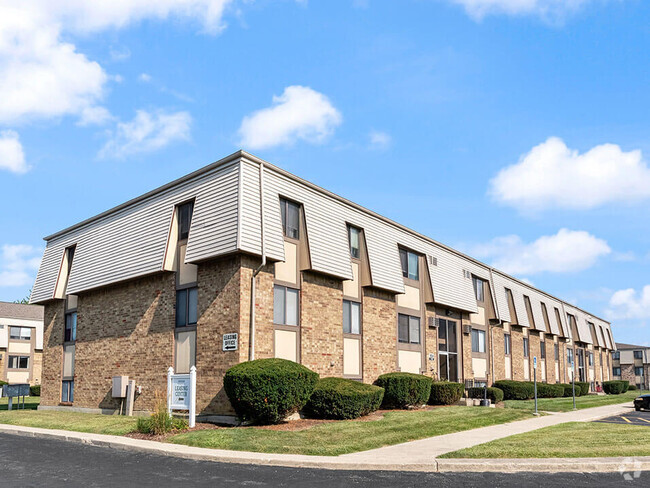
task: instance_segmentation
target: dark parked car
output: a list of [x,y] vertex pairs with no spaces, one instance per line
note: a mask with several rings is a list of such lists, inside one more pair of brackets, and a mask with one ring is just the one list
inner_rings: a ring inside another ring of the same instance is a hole
[[642,409],[646,409],[650,410],[650,394],[645,394],[635,398],[634,402],[634,406],[636,411],[640,411]]

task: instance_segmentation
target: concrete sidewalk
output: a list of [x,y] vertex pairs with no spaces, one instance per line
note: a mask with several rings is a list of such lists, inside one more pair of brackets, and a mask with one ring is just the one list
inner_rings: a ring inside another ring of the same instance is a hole
[[[618,472],[621,466],[627,466],[629,459],[621,458],[549,459],[435,459],[441,454],[508,436],[566,422],[587,421],[627,412],[630,406],[614,405],[546,416],[430,438],[362,452],[338,456],[313,456],[286,454],[271,454],[192,447],[117,436],[8,425],[0,425],[0,432],[9,434],[58,439],[101,447],[138,451],[190,459],[245,464],[252,464],[329,469],[438,472],[455,471],[473,471],[511,472],[524,471],[555,472]],[[650,457],[634,458],[634,470],[650,470]]]

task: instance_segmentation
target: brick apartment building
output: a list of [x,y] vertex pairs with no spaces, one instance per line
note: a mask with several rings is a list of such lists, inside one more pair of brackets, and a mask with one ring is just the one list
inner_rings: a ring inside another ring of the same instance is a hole
[[613,372],[612,370],[613,379],[620,379],[629,381],[630,384],[635,385],[640,389],[650,389],[650,347],[629,344],[617,343],[617,350],[613,352]]
[[[499,379],[533,380],[533,357],[538,357],[537,381],[560,382],[570,381],[569,361],[574,356],[578,378],[595,384],[610,379],[614,342],[609,323],[484,264],[241,151],[182,178],[49,237],[31,299],[45,306],[44,356],[41,406],[114,410],[119,405],[110,395],[112,375],[128,375],[143,387],[134,409],[150,410],[155,390],[166,391],[165,371],[172,364],[180,373],[195,365],[198,371],[197,412],[208,416],[233,413],[222,386],[222,375],[231,365],[254,358],[280,357],[297,361],[324,376],[342,376],[372,383],[381,373],[402,370],[470,384],[490,383]],[[237,351],[222,351],[223,335],[238,333]]]

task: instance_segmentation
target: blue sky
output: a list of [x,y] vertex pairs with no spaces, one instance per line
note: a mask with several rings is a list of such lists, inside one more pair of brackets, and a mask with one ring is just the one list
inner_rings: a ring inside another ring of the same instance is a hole
[[50,2],[31,0],[19,3],[0,0],[0,147],[0,285],[0,301],[23,298],[33,283],[45,236],[243,148],[305,178],[509,272],[613,322],[617,341],[650,344],[650,236],[647,216],[650,205],[649,132],[650,3],[639,0],[350,0],[310,1],[138,0],[131,2]]

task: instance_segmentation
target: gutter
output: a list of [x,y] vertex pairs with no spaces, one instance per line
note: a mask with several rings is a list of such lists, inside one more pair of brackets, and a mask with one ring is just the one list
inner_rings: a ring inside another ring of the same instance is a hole
[[266,265],[265,239],[264,232],[264,164],[261,160],[259,163],[259,188],[260,218],[261,248],[262,260],[260,266],[256,269],[254,271],[251,278],[251,296],[250,313],[249,352],[249,360],[251,361],[255,359],[255,328],[256,316],[255,311],[256,297],[256,280],[257,276]]

